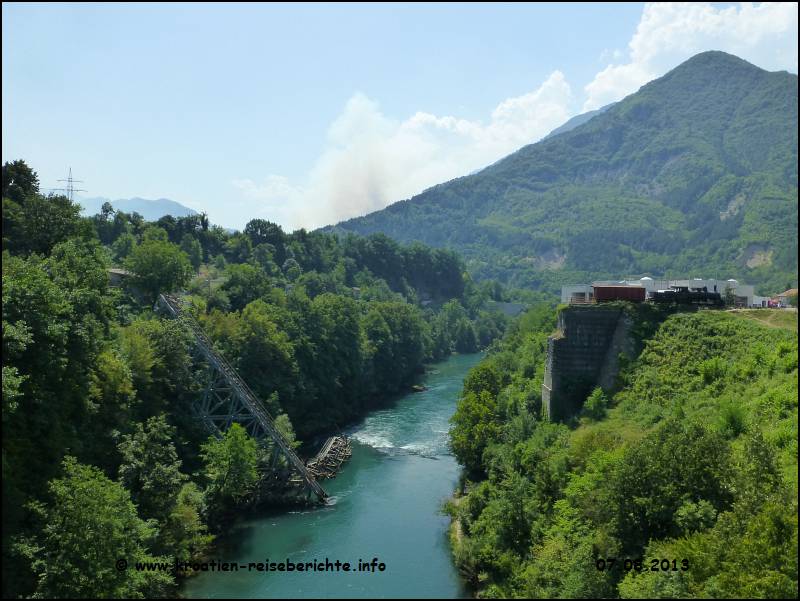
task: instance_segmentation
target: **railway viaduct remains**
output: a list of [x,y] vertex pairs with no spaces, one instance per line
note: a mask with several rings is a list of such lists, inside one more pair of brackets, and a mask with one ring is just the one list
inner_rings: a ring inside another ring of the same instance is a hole
[[542,390],[542,409],[549,421],[565,421],[580,411],[586,398],[597,385],[608,391],[613,387],[619,369],[620,355],[631,357],[635,355],[636,347],[632,334],[633,320],[620,306],[572,305],[559,311],[557,332],[548,339],[547,359]]

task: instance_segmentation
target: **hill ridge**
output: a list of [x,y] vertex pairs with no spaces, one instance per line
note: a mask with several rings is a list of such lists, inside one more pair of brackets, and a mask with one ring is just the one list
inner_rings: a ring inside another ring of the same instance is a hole
[[767,293],[797,279],[797,76],[786,72],[769,72],[725,52],[711,51],[698,54],[574,129],[524,147],[475,174],[450,180],[377,212],[343,222],[327,229],[364,234],[382,232],[403,241],[419,240],[427,244],[452,247],[466,255],[470,269],[477,277],[494,277],[517,284],[554,290],[563,282],[630,274],[683,275],[688,272],[725,274],[757,284]]

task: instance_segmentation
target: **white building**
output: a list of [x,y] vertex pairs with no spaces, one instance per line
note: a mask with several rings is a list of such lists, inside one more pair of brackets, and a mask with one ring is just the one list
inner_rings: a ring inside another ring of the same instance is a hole
[[570,304],[587,303],[593,301],[593,294],[592,285],[583,284],[581,285],[577,285],[563,286],[561,293],[561,304]]
[[723,280],[695,278],[691,279],[654,279],[647,276],[639,279],[612,281],[599,281],[589,285],[574,285],[562,287],[561,302],[565,304],[587,302],[591,302],[593,298],[592,285],[640,286],[646,289],[648,298],[656,291],[669,289],[674,286],[685,287],[692,289],[705,289],[709,292],[718,292],[724,297],[728,288],[733,291],[736,306],[751,307],[767,307],[768,298],[755,295],[753,286],[742,284],[734,279]]

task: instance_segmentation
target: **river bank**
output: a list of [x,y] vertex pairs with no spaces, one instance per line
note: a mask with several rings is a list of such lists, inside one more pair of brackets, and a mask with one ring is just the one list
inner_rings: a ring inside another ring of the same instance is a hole
[[[432,367],[422,380],[428,390],[407,393],[390,406],[371,412],[363,421],[347,430],[353,445],[353,456],[336,479],[323,481],[332,499],[328,507],[269,514],[243,520],[218,541],[214,559],[243,564],[246,569],[233,572],[207,572],[186,580],[181,593],[186,597],[208,598],[413,597],[435,597],[456,598],[470,596],[453,564],[448,534],[451,520],[440,509],[457,487],[460,468],[448,449],[449,419],[454,411],[466,372],[481,359],[481,354],[454,356]],[[383,571],[320,571],[266,572],[247,569],[248,564],[262,562],[348,562],[356,570],[360,559],[371,564],[375,558],[386,567]]]

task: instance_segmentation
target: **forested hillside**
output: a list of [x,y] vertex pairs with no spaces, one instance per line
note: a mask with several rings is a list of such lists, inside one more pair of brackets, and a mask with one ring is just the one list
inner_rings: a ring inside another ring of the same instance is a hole
[[[457,351],[474,351],[489,344],[505,328],[505,316],[485,310],[486,301],[503,299],[504,291],[492,282],[478,285],[465,276],[462,261],[452,252],[416,245],[400,246],[384,236],[339,238],[300,230],[290,234],[268,221],[252,220],[242,232],[230,233],[198,215],[147,222],[139,215],[116,211],[108,204],[93,218],[80,217],[80,207],[65,197],[40,195],[37,174],[22,161],[3,165],[3,584],[5,597],[159,597],[175,592],[173,573],[115,569],[114,561],[188,561],[206,554],[215,532],[254,503],[260,468],[272,459],[242,428],[233,426],[221,440],[210,438],[190,410],[207,381],[190,354],[190,336],[177,322],[154,313],[153,304],[160,292],[179,294],[217,346],[265,404],[285,437],[297,445],[316,435],[337,431],[378,403],[410,387],[427,362]],[[109,285],[112,265],[123,286]]]
[[454,248],[466,257],[472,274],[553,291],[562,283],[640,274],[686,277],[732,277],[757,285],[762,294],[776,293],[797,280],[797,209],[798,115],[797,76],[786,72],[768,72],[722,51],[701,53],[578,127],[526,147],[478,173],[442,184],[383,210],[338,224],[335,229],[366,234],[381,231],[396,239]]
[[635,327],[644,351],[623,367],[616,392],[593,391],[580,415],[568,424],[547,423],[539,418],[547,336],[555,326],[555,312],[547,306],[530,311],[467,379],[451,432],[453,450],[467,469],[466,491],[452,502],[454,553],[460,569],[482,596],[536,598],[796,598],[798,593],[797,460],[798,341],[796,316],[765,325],[746,313],[707,311],[659,316],[657,311],[642,305]]

